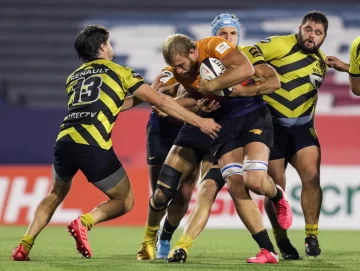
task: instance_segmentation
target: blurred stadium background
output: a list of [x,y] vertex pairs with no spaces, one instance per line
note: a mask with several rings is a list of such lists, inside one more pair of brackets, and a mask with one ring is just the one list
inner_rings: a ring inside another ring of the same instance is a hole
[[[315,9],[325,12],[329,19],[329,33],[321,49],[328,55],[336,55],[345,61],[349,61],[349,47],[354,38],[360,35],[360,5],[358,0],[347,0],[332,4],[324,0],[313,1],[304,0],[297,4],[289,4],[285,1],[254,0],[250,1],[216,0],[185,0],[179,1],[71,0],[54,1],[40,0],[1,0],[0,12],[0,121],[0,226],[27,225],[37,204],[48,191],[51,183],[51,167],[53,146],[62,120],[66,113],[65,79],[80,63],[73,48],[73,42],[78,31],[86,24],[102,24],[110,30],[115,56],[114,61],[133,68],[146,77],[146,81],[151,83],[164,65],[161,53],[161,43],[169,33],[180,32],[197,39],[210,35],[210,24],[215,15],[223,12],[236,13],[242,23],[241,44],[249,45],[269,36],[295,33],[305,13]],[[355,230],[360,228],[360,143],[357,130],[360,125],[360,99],[349,92],[348,75],[329,70],[319,93],[316,126],[322,147],[322,174],[321,179],[324,195],[320,224],[320,229],[341,230]],[[113,136],[114,147],[130,176],[135,195],[135,207],[130,213],[107,224],[119,226],[141,226],[145,224],[149,193],[145,151],[145,129],[150,107],[145,105],[120,115],[114,129]],[[80,214],[87,211],[105,197],[87,183],[79,172],[74,181],[72,191],[56,213],[51,223],[64,225]],[[213,208],[209,226],[215,228],[244,228],[237,216],[229,195],[224,189],[219,195]],[[303,229],[304,225],[300,202],[300,181],[293,167],[287,170],[288,182],[287,193],[292,205],[295,217],[293,229]],[[262,198],[256,197],[257,202],[262,211]]]

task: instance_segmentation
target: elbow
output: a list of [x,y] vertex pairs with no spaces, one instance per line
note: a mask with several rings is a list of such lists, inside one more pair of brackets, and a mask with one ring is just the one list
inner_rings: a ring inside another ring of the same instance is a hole
[[169,103],[169,99],[174,99],[167,95],[161,94],[159,96],[159,100],[158,98],[155,104],[154,102],[154,106],[161,108],[163,108],[165,106]]
[[267,78],[268,82],[268,90],[266,94],[270,94],[274,92],[280,88],[281,88],[281,83],[278,76],[276,75],[272,76]]
[[353,94],[357,96],[360,96],[360,78],[354,78],[350,77],[350,87]]
[[246,77],[249,78],[255,75],[255,70],[253,65],[249,65],[248,69],[247,70],[246,69],[247,73]]
[[276,91],[277,89],[281,88],[281,83],[278,76],[276,76],[278,75],[274,76],[273,83],[273,91]]
[[360,96],[360,86],[357,88],[353,88],[351,89],[353,94],[357,96]]
[[353,83],[355,82],[350,82],[350,87],[353,94],[357,96],[360,96],[360,84],[360,80],[358,80],[359,82]]

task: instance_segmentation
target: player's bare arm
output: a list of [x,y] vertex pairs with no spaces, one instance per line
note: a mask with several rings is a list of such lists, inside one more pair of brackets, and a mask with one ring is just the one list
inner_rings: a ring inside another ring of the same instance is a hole
[[128,110],[142,103],[143,101],[139,99],[133,95],[129,96],[124,99],[124,102],[120,110],[120,112],[123,112]]
[[234,48],[228,49],[230,50],[223,58],[219,59],[226,68],[226,71],[222,74],[214,79],[209,81],[204,80],[200,80],[198,87],[200,92],[212,92],[217,90],[231,87],[238,84],[254,75],[254,68],[251,64],[247,57],[241,52]]
[[341,72],[349,72],[349,69],[350,65],[342,61],[338,58],[334,56],[327,56],[325,62],[327,66]]
[[150,103],[154,105],[164,112],[171,116],[175,117],[194,126],[199,127],[201,131],[213,138],[217,138],[217,134],[220,130],[221,126],[215,123],[213,119],[208,119],[202,118],[186,109],[180,105],[172,98],[167,95],[159,94],[152,88],[146,84],[142,84],[133,94],[138,98],[142,100]]
[[[327,56],[326,61],[326,65],[327,63],[328,67],[333,68],[338,71],[342,72],[346,72],[349,73],[350,64],[348,64],[342,61],[338,58],[334,56]],[[349,80],[351,89],[354,95],[359,96],[360,96],[360,79],[359,77],[355,77],[349,76]]]
[[[179,96],[173,99],[180,105],[184,107],[193,112],[195,112],[194,111],[190,109],[196,107],[197,101],[188,93],[186,91],[181,93],[181,90],[179,89]],[[153,106],[154,109],[157,114],[161,117],[168,117],[168,115],[155,106]],[[183,87],[180,88],[184,89]]]
[[[160,79],[166,76],[163,74],[159,74],[155,79],[151,86],[153,88],[160,93],[170,95],[166,92],[175,92],[176,85],[166,86],[164,84]],[[136,97],[136,96],[133,95],[126,97],[122,106],[119,112],[123,112],[128,110],[144,102]]]
[[241,84],[234,86],[230,96],[252,96],[270,94],[274,92],[275,90],[279,89],[281,85],[280,80],[274,68],[267,64],[259,64],[254,67],[255,71],[255,76],[259,78],[252,84],[245,85]]

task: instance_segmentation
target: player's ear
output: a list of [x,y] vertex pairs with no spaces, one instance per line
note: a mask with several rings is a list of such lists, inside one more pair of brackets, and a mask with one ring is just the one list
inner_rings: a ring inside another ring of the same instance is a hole
[[101,44],[99,49],[101,52],[105,52],[105,44]]

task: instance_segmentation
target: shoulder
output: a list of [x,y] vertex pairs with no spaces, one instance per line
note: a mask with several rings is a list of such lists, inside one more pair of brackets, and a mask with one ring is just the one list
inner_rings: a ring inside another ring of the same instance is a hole
[[356,58],[360,56],[360,36],[359,36],[352,42],[351,47],[351,54]]
[[252,45],[250,46],[238,46],[238,50],[242,51],[244,54],[250,58],[255,58],[262,55],[258,47]]
[[220,53],[222,53],[228,49],[231,48],[235,48],[235,47],[232,43],[225,39],[221,37],[217,37],[213,36],[215,37],[210,37],[200,40],[199,41],[199,49],[203,48],[203,49],[212,51],[214,50]]
[[321,56],[323,59],[324,61],[326,59],[326,55],[323,51],[319,49],[318,51]]
[[178,82],[177,81],[176,78],[175,80],[174,72],[173,68],[169,66],[166,66],[161,72],[161,73],[163,76],[160,80],[163,84],[168,85],[172,85]]
[[130,68],[125,67],[109,60],[105,60],[100,63],[106,66],[112,70],[115,71],[122,71],[130,69]]
[[292,46],[297,43],[297,40],[295,35],[293,33],[292,35],[274,36],[268,37],[260,41],[257,45],[274,44],[279,44],[288,45]]

